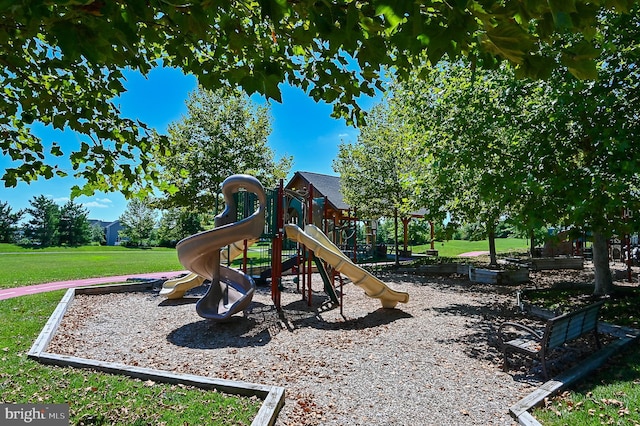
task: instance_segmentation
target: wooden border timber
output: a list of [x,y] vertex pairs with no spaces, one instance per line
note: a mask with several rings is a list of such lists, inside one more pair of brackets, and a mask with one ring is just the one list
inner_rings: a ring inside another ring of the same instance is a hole
[[535,271],[569,269],[580,270],[584,269],[584,257],[554,257],[552,258],[532,258],[530,261],[531,269]]
[[564,372],[553,379],[546,382],[541,386],[509,408],[509,412],[521,426],[541,426],[539,422],[529,413],[530,409],[542,403],[544,399],[553,396],[573,383],[583,378],[592,371],[600,366],[611,356],[616,352],[640,337],[640,330],[608,324],[600,322],[598,325],[599,332],[611,335],[618,339],[592,355],[582,363]]
[[468,272],[470,281],[478,283],[496,284],[499,285],[524,283],[529,281],[529,272],[528,268],[521,268],[514,270],[509,269],[501,270],[496,270],[472,267],[470,265]]
[[397,270],[400,272],[406,272],[421,275],[443,275],[459,273],[468,274],[468,268],[463,272],[459,272],[459,263],[440,263],[438,264],[428,265],[424,265],[416,267],[402,267]]
[[28,357],[44,364],[68,367],[93,369],[111,374],[118,374],[140,379],[173,384],[181,384],[208,390],[214,389],[225,393],[246,396],[257,396],[263,400],[262,405],[253,421],[251,426],[273,425],[281,408],[284,404],[285,389],[281,387],[226,380],[186,374],[180,374],[162,370],[157,370],[122,364],[95,360],[46,352],[48,346],[62,321],[64,315],[74,299],[76,294],[103,294],[112,292],[135,291],[151,288],[152,283],[144,283],[110,285],[68,289],[32,346],[28,353]]

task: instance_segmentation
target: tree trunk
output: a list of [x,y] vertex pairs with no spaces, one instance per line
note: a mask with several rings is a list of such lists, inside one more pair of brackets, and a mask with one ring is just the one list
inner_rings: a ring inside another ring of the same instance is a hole
[[490,266],[496,266],[498,265],[497,260],[495,240],[495,227],[492,223],[489,227],[488,232],[489,245],[490,259]]
[[609,295],[613,290],[613,284],[611,272],[609,264],[609,258],[607,244],[607,239],[604,234],[597,232],[593,232],[593,261],[595,273],[595,282],[594,295],[599,296]]
[[536,254],[535,251],[535,233],[533,229],[531,229],[530,232],[530,254],[532,258],[534,258]]
[[398,210],[396,207],[394,211],[395,225],[395,263],[396,267],[399,267],[399,252],[398,231]]
[[410,218],[402,218],[403,230],[403,249],[405,253],[405,256],[408,251],[408,225],[410,221]]
[[430,242],[430,246],[431,250],[434,250],[434,226],[433,221],[429,221],[430,229],[430,237],[431,241]]

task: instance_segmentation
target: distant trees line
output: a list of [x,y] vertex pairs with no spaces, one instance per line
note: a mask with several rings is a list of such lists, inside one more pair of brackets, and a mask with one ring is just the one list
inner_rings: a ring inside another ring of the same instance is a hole
[[[42,247],[55,246],[73,246],[105,243],[104,228],[99,224],[92,224],[88,217],[88,212],[82,205],[69,201],[60,207],[51,199],[42,195],[32,197],[29,208],[16,211],[6,202],[0,201],[0,242]],[[119,219],[122,229],[119,233],[121,244],[133,246],[152,246],[173,247],[180,239],[212,227],[214,213],[197,213],[184,208],[157,209],[151,200],[132,199]],[[453,239],[474,240],[486,239],[486,234],[480,225],[471,223],[461,224],[451,222],[446,225],[435,223],[434,240],[441,241]],[[412,220],[409,225],[409,243],[414,246],[431,242],[430,227],[428,220]],[[377,243],[391,244],[394,240],[393,220],[383,220],[378,224]],[[498,227],[497,237],[520,236],[507,222],[501,222]]]
[[7,243],[16,243],[24,245],[51,246],[75,246],[87,244],[91,242],[104,243],[104,232],[102,228],[91,226],[88,217],[88,212],[83,206],[72,201],[68,201],[64,205],[60,206],[51,199],[43,195],[33,196],[29,203],[30,207],[16,211],[6,202],[0,201],[0,242]]
[[[15,210],[6,202],[0,201],[0,243],[12,243],[28,246],[48,247],[53,246],[76,246],[90,244],[105,244],[105,231],[101,224],[92,224],[88,216],[88,209],[70,200],[61,206],[42,194],[34,197],[29,202],[30,206],[25,209]],[[152,206],[152,202],[148,200],[132,199],[119,219],[123,228],[119,233],[121,243],[125,245],[138,246],[160,246],[173,247],[182,238],[213,226],[213,214],[198,214],[183,208],[170,208],[162,211]]]
[[[484,240],[488,238],[485,228],[479,223],[457,223],[451,221],[446,224],[434,222],[434,241],[463,240],[475,241]],[[408,242],[411,246],[427,244],[431,242],[431,228],[429,220],[425,219],[415,219],[410,221],[408,227]],[[394,219],[386,219],[378,222],[376,243],[394,244],[395,238]],[[496,238],[523,238],[525,236],[507,221],[500,221],[497,225]],[[365,231],[358,229],[359,233]]]
[[128,204],[126,209],[119,219],[123,229],[119,232],[123,244],[134,246],[151,246],[174,247],[179,240],[193,234],[213,227],[214,212],[208,213],[198,213],[189,208],[181,207],[173,207],[162,209],[155,207],[157,200],[147,199],[132,199]]

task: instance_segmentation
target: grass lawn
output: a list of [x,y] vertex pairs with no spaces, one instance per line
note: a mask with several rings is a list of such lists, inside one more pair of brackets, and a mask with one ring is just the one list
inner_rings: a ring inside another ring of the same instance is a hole
[[[260,399],[231,396],[189,387],[148,382],[86,370],[46,366],[26,358],[26,353],[63,295],[62,290],[5,300],[0,303],[0,362],[0,403],[70,403],[71,424],[112,425],[136,425],[159,424],[173,425],[232,424],[250,424],[262,403]],[[121,247],[95,247],[28,249],[0,243],[0,289],[60,280],[185,269],[179,264],[175,249],[133,249]]]
[[55,281],[152,272],[178,271],[184,269],[178,260],[175,249],[158,248],[148,249],[136,249],[120,247],[102,247],[90,246],[70,248],[22,249],[18,246],[6,244],[0,244],[0,289],[23,286]]
[[[41,249],[31,249],[9,244],[0,244],[0,289],[45,283],[55,281],[152,272],[176,271],[184,269],[178,260],[175,249],[162,248],[142,249],[104,246],[62,247],[52,247]],[[453,240],[437,243],[436,247],[441,257],[455,257],[464,252],[489,250],[487,241],[468,241]],[[527,239],[496,239],[496,248],[498,252],[526,251],[527,247]],[[248,249],[249,264],[256,265],[271,261],[268,247],[255,245]],[[415,253],[423,253],[431,246],[424,245],[412,247]],[[243,263],[237,258],[232,264],[237,267]]]
[[566,391],[547,401],[544,407],[535,409],[532,413],[539,422],[546,426],[577,425],[640,425],[640,346],[636,343],[622,353],[615,356],[606,364],[604,368],[590,375],[571,390]]
[[[440,257],[456,257],[463,253],[477,251],[489,251],[488,240],[476,241],[454,240],[448,240],[450,241],[434,242],[434,249],[437,250]],[[527,251],[529,247],[529,241],[526,239],[510,238],[498,238],[496,241],[496,251],[499,253],[520,251],[521,252]],[[432,246],[429,244],[412,247],[413,253],[423,253]]]
[[62,296],[63,291],[58,291],[4,300],[0,303],[0,363],[0,403],[68,403],[70,407],[70,424],[99,425],[226,425],[230,424],[249,425],[259,410],[262,401],[256,398],[237,397],[190,387],[148,382],[86,370],[42,365],[27,358],[26,354]]

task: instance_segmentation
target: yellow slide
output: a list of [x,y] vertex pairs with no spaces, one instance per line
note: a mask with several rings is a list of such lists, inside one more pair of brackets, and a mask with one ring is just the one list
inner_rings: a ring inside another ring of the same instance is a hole
[[[187,291],[193,288],[200,286],[205,280],[205,278],[195,273],[191,272],[185,276],[165,281],[159,294],[169,299],[175,299],[182,298]],[[226,247],[221,249],[221,262],[225,263],[234,259],[244,252],[244,240],[241,241],[238,241]],[[251,245],[257,241],[256,239],[247,241],[247,246]]]
[[383,282],[352,262],[339,248],[335,246],[323,232],[315,226],[310,224],[306,225],[304,230],[293,224],[285,224],[285,231],[288,238],[303,244],[315,253],[315,255],[329,264],[339,272],[350,278],[354,284],[363,288],[367,296],[380,299],[383,308],[394,308],[398,302],[407,303],[409,299],[408,293],[404,292],[399,292],[391,289]]

